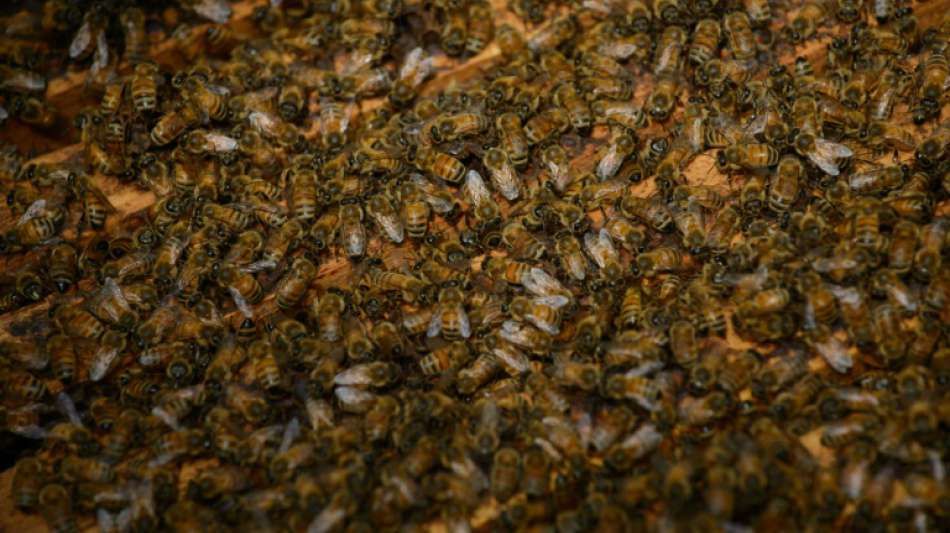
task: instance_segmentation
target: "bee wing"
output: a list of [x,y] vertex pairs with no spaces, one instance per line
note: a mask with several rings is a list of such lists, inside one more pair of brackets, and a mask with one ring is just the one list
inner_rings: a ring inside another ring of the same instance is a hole
[[542,296],[559,293],[564,294],[566,290],[559,280],[538,267],[532,267],[529,271],[525,272],[521,279],[523,287],[536,296]]
[[500,168],[491,170],[491,178],[494,186],[507,200],[512,201],[516,200],[521,195],[521,183],[514,169],[510,164],[506,162]]
[[209,132],[205,136],[206,142],[211,146],[213,151],[218,152],[231,152],[238,148],[238,141],[228,136],[219,133]]
[[881,169],[873,169],[868,171],[852,173],[848,178],[848,183],[851,189],[857,191],[863,190],[873,184],[875,179],[885,170]]
[[125,297],[122,290],[113,279],[107,277],[104,281],[102,289],[101,296],[108,298],[110,297],[115,299],[118,304],[125,310],[130,310],[131,306]]
[[44,212],[47,204],[46,199],[41,198],[34,201],[26,210],[17,221],[16,225],[19,226],[40,215]]
[[559,309],[570,303],[570,299],[566,296],[562,294],[551,294],[549,295],[538,296],[533,299],[534,303],[551,307],[555,309]]
[[372,215],[376,222],[383,230],[389,239],[395,243],[402,243],[405,235],[404,227],[400,218],[393,210],[390,209],[385,212],[380,212],[373,210]]
[[[589,232],[584,235],[584,241],[585,247],[589,254],[601,269],[606,263],[605,247],[607,246],[606,242],[612,242],[606,229],[602,229],[599,233]],[[605,242],[605,235],[607,240]]]
[[417,47],[408,53],[399,74],[399,78],[408,82],[413,87],[417,86],[423,82],[433,71],[433,58],[421,47]]
[[473,169],[467,170],[465,181],[463,185],[463,193],[468,197],[470,201],[474,206],[486,201],[491,201],[491,194],[480,173]]
[[343,370],[334,377],[334,384],[348,386],[366,386],[372,384],[372,380],[369,372],[369,368],[367,364],[360,364]]
[[84,427],[75,405],[71,397],[67,392],[63,391],[56,395],[56,402],[59,409],[67,418],[71,423],[79,427]]
[[234,302],[236,307],[245,318],[253,318],[254,316],[253,310],[251,306],[236,288],[229,286],[228,290]]
[[93,62],[90,67],[90,74],[94,76],[109,64],[109,50],[104,31],[99,31],[97,38],[97,44]]
[[255,273],[260,272],[266,270],[270,270],[278,266],[274,260],[263,259],[261,260],[255,261],[247,265],[240,267],[241,272],[251,273]]
[[9,116],[9,114],[5,108],[0,105],[0,123],[1,123],[6,120]]
[[365,250],[366,242],[366,235],[364,226],[359,221],[353,222],[346,222],[342,230],[341,234],[344,240],[344,247],[348,255],[355,256],[362,255]]
[[821,138],[815,138],[815,150],[808,153],[809,159],[824,172],[833,176],[837,176],[840,172],[837,164],[837,160],[853,156],[852,150],[845,145],[837,143]]
[[603,181],[605,181],[613,177],[616,173],[620,166],[622,159],[618,150],[616,143],[611,143],[606,152],[599,162],[596,169],[598,178]]
[[93,37],[92,27],[89,18],[87,17],[74,36],[69,48],[69,55],[70,59],[74,59],[83,54],[83,53],[89,46],[92,41]]
[[89,367],[88,372],[89,379],[94,382],[98,382],[105,377],[119,352],[118,348],[110,347],[100,347],[94,355]]
[[191,5],[192,10],[199,15],[218,24],[224,24],[229,20],[232,13],[232,8],[223,0],[195,0]]
[[559,334],[560,330],[559,325],[544,319],[532,313],[526,313],[525,318],[532,324],[539,329],[553,336]]
[[440,306],[433,314],[430,320],[427,330],[427,337],[432,338],[438,336],[441,331],[441,324],[442,310]]
[[469,318],[465,310],[463,305],[457,303],[456,313],[458,317],[459,323],[459,331],[462,337],[466,339],[470,337],[472,332]]
[[814,346],[816,350],[835,371],[841,373],[847,373],[853,365],[853,361],[851,356],[848,352],[848,348],[842,341],[829,334],[825,339],[820,342],[815,342]]
[[260,111],[252,111],[247,117],[249,124],[261,133],[267,134],[269,135],[276,130],[277,124],[275,117],[269,113]]
[[519,373],[524,373],[530,370],[530,362],[525,354],[512,345],[506,345],[503,347],[495,347],[492,352],[506,368],[514,369]]

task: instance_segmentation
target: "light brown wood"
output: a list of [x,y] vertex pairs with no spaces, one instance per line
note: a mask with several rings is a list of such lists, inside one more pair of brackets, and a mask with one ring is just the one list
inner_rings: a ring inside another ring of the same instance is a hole
[[[494,43],[479,54],[463,63],[443,56],[437,59],[438,74],[424,85],[423,94],[433,94],[455,83],[463,83],[478,76],[498,59],[499,51]],[[92,179],[106,194],[118,213],[110,217],[110,224],[115,224],[124,217],[135,215],[155,201],[153,193],[97,173]],[[86,93],[84,74],[73,73],[49,83],[48,98],[62,108],[65,116],[97,101],[97,95]],[[0,474],[0,531],[27,533],[46,531],[45,523],[36,515],[24,515],[13,508],[10,496],[10,485],[13,474],[11,470]],[[730,178],[719,173],[711,157],[698,157],[683,171],[690,183],[712,185],[728,191],[741,187],[741,178]],[[352,280],[353,269],[350,260],[338,255],[321,261],[316,285],[321,288],[344,285]],[[806,56],[817,68],[825,62],[825,48],[836,28],[824,28],[825,34],[801,47],[782,51],[779,60],[790,67],[795,57]],[[42,134],[37,137],[43,143],[59,143],[62,147],[34,159],[35,163],[54,163],[72,160],[81,155],[82,145],[62,146],[62,140],[44,138]],[[410,254],[409,245],[393,246],[374,240],[368,246],[369,253],[378,253],[387,265],[397,266]],[[231,24],[240,35],[251,35],[255,32],[248,17],[255,6],[263,2],[236,2]],[[935,0],[915,6],[918,19],[926,26],[933,25],[950,5],[950,0]],[[154,46],[152,58],[165,67],[181,66],[181,56],[176,51],[176,44],[170,39]],[[802,437],[801,442],[821,465],[828,465],[835,459],[833,453],[819,444],[817,430]],[[13,322],[45,311],[49,304],[47,300],[0,317],[0,337],[7,335],[6,328]],[[526,29],[520,20],[508,9],[506,0],[490,0],[498,14],[495,24],[508,23],[519,29]],[[493,499],[489,499],[476,513],[473,525],[476,529],[497,516],[499,509]],[[572,165],[576,171],[589,171],[595,164],[596,145],[591,145]],[[651,90],[652,75],[646,74],[638,77],[634,101],[643,102]],[[734,347],[742,348],[754,346],[737,335],[728,319],[727,341]],[[652,194],[655,188],[651,179],[633,187],[636,194],[646,196]],[[22,260],[0,258],[0,267],[10,269],[22,264]],[[826,371],[824,361],[817,359],[812,362],[813,371]],[[367,110],[379,105],[380,100],[361,102],[360,109]],[[428,526],[430,531],[445,531],[445,526],[437,521]],[[88,517],[82,526],[90,532],[96,529]],[[938,207],[938,212],[950,211],[950,202],[945,202]],[[4,215],[0,215],[0,227],[7,227],[10,222]],[[186,483],[196,469],[182,475],[181,483]],[[595,132],[593,137],[603,139],[603,132]],[[597,223],[600,214],[590,213]],[[475,257],[472,262],[477,265],[482,258]],[[915,133],[922,134],[923,130],[914,127]],[[786,15],[793,15],[797,9],[793,8]],[[194,31],[202,31],[206,26],[200,26]],[[661,131],[654,127],[650,131]]]

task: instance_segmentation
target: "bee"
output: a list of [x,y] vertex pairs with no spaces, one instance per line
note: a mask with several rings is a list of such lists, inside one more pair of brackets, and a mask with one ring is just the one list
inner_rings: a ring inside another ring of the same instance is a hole
[[135,111],[140,115],[144,115],[156,112],[158,104],[156,78],[159,74],[158,66],[151,63],[143,62],[135,65],[130,84],[130,94]]
[[50,248],[48,258],[48,274],[50,279],[61,294],[77,281],[79,273],[78,270],[78,255],[75,247],[68,243],[60,243]]
[[620,210],[624,216],[641,220],[657,231],[663,232],[673,223],[673,217],[666,204],[661,201],[659,197],[642,198],[631,194],[625,194],[620,201]]
[[521,482],[522,470],[522,455],[513,448],[501,448],[495,452],[492,463],[492,467],[490,476],[491,480],[491,487],[492,495],[500,502],[506,502],[517,492]]
[[659,247],[647,252],[642,253],[637,256],[635,264],[637,272],[648,277],[663,272],[672,272],[680,270],[683,266],[683,257],[678,249],[670,247]]
[[461,338],[469,338],[471,334],[471,326],[464,305],[464,293],[455,285],[451,284],[440,289],[437,309],[433,314],[426,331],[427,337],[434,337],[440,334],[447,340],[452,341]]
[[433,71],[433,60],[422,47],[416,47],[406,55],[400,68],[398,78],[393,84],[389,96],[390,102],[397,107],[407,107],[417,96],[416,90],[426,78],[430,76]]
[[726,14],[723,20],[723,32],[734,58],[741,62],[746,63],[750,62],[754,59],[757,52],[757,45],[748,15],[741,11],[735,11]]
[[483,159],[483,164],[488,171],[493,185],[507,200],[512,201],[516,200],[522,193],[522,187],[520,178],[512,165],[510,160],[505,152],[497,148],[491,148],[485,152]]
[[561,266],[571,277],[577,281],[584,281],[586,277],[587,267],[587,260],[583,254],[580,243],[573,233],[566,231],[561,231],[555,237],[555,247]]
[[355,202],[355,199],[347,199],[340,203],[338,218],[339,222],[339,234],[345,253],[351,258],[356,258],[360,257],[365,253],[367,237],[365,228],[363,224],[364,212],[363,208]]
[[603,227],[598,233],[590,232],[586,233],[584,239],[585,248],[592,259],[602,272],[602,274],[607,280],[614,281],[619,280],[623,274],[619,256],[609,232]]
[[451,183],[460,183],[466,170],[464,165],[459,160],[452,156],[431,148],[420,147],[415,157],[418,167],[423,170],[430,173],[438,178]]
[[28,96],[14,96],[8,110],[20,120],[24,123],[42,128],[50,128],[55,124],[57,116],[55,111],[46,100],[40,97]]
[[668,78],[672,79],[679,75],[684,58],[684,50],[688,36],[686,32],[680,25],[670,25],[665,28],[657,41],[654,53],[653,70],[657,78]]
[[38,459],[31,457],[27,457],[17,461],[12,483],[11,491],[16,507],[22,510],[30,510],[35,508],[39,502],[39,493],[43,484],[44,476],[44,466]]
[[446,19],[442,28],[440,38],[440,45],[447,55],[454,57],[460,56],[465,50],[468,39],[467,31],[466,14],[463,10],[459,9],[445,13]]
[[618,134],[608,144],[606,149],[603,155],[599,161],[596,168],[596,174],[599,179],[603,181],[613,178],[624,161],[633,153],[636,148],[636,141],[632,136],[625,134]]
[[161,146],[167,145],[179,137],[189,128],[197,124],[200,120],[198,114],[189,106],[183,106],[177,109],[167,112],[161,116],[155,124],[150,133],[150,139],[154,145]]
[[65,533],[79,531],[75,517],[72,513],[72,500],[68,491],[63,485],[51,483],[39,490],[37,501],[40,512],[52,531]]
[[325,98],[320,101],[320,110],[319,114],[321,138],[324,145],[331,150],[340,148],[345,143],[349,124],[349,113],[342,105],[330,99]]
[[278,305],[283,309],[288,309],[294,307],[302,298],[311,281],[316,277],[317,271],[316,267],[306,258],[300,257],[295,259],[289,272],[280,280],[275,288],[275,297]]
[[540,112],[529,119],[524,125],[524,132],[530,145],[534,145],[539,144],[557,135],[564,133],[571,126],[570,117],[566,110],[556,107],[552,107]]
[[590,107],[592,112],[597,116],[610,123],[619,125],[631,130],[636,130],[645,127],[647,123],[647,116],[643,109],[630,102],[621,102],[612,100],[602,99],[591,102]]
[[631,99],[634,91],[634,84],[629,78],[616,78],[599,75],[590,75],[579,79],[577,86],[580,91],[585,94],[585,98],[589,101],[595,101],[599,99],[617,100],[624,101]]
[[685,248],[693,253],[698,253],[702,251],[706,240],[705,223],[702,210],[698,203],[690,202],[685,205],[673,205],[671,211],[674,223],[682,236],[682,243]]
[[54,322],[63,333],[69,336],[81,337],[91,339],[98,339],[105,333],[106,327],[92,314],[83,307],[76,305],[64,304],[60,304],[52,307],[50,313]]
[[707,18],[698,21],[693,31],[691,42],[687,55],[688,59],[695,66],[701,66],[718,54],[720,41],[722,36],[722,30],[719,22],[715,19]]
[[513,165],[518,168],[522,167],[528,162],[529,148],[529,143],[524,131],[520,117],[515,113],[512,112],[500,113],[495,120],[495,126],[500,138],[500,148],[506,154]]
[[716,161],[717,165],[722,171],[735,170],[759,170],[775,166],[779,163],[780,153],[771,144],[757,143],[741,143],[727,148],[718,152]]
[[244,272],[233,265],[223,265],[218,273],[218,282],[222,287],[227,288],[231,291],[232,295],[238,295],[248,304],[253,305],[259,303],[263,296],[263,288],[254,276],[249,272]]
[[376,224],[392,242],[399,244],[404,240],[405,234],[405,230],[401,218],[385,195],[378,194],[371,197],[367,203],[366,207],[366,211]]

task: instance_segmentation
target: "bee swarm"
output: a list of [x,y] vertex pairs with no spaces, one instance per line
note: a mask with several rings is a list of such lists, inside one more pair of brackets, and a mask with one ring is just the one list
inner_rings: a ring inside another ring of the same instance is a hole
[[[588,1],[380,0],[262,2],[248,13],[254,31],[237,31],[234,6],[223,0],[183,0],[163,8],[131,2],[49,0],[5,19],[9,29],[0,40],[0,129],[16,124],[42,132],[75,122],[74,157],[31,161],[13,144],[0,150],[0,180],[9,211],[0,225],[0,309],[7,330],[0,341],[0,429],[27,441],[4,497],[62,533],[97,524],[102,531],[417,531],[439,526],[452,531],[889,531],[950,530],[950,123],[941,117],[950,84],[950,19],[936,2],[833,0]],[[72,114],[43,99],[48,80],[62,74],[65,58],[85,75],[96,102]],[[187,65],[172,70],[154,60],[157,34],[167,35]],[[108,190],[155,198],[142,210],[126,210]]]

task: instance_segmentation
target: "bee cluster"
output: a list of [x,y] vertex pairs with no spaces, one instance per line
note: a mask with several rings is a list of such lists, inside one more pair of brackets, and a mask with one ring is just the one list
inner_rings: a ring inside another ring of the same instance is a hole
[[113,78],[120,63],[133,64],[147,60],[150,43],[147,24],[159,33],[175,34],[182,40],[195,41],[214,38],[218,30],[192,34],[186,21],[199,20],[225,23],[231,15],[231,6],[224,0],[179,0],[164,6],[159,3],[147,3],[143,6],[133,0],[44,0],[40,6],[14,6],[22,9],[0,19],[3,30],[0,40],[0,123],[11,117],[31,126],[49,130],[57,126],[58,108],[45,98],[49,80],[60,75],[69,67],[85,69],[89,82]]
[[[14,323],[0,346],[4,429],[40,442],[16,464],[11,496],[20,509],[41,514],[56,532],[77,531],[77,517],[94,515],[103,530],[413,531],[440,522],[451,531],[824,530],[945,530],[950,524],[950,493],[945,473],[950,452],[950,217],[950,124],[939,120],[949,85],[950,16],[925,29],[908,1],[819,0],[789,7],[765,0],[514,2],[508,8],[529,24],[525,32],[492,21],[500,6],[480,0],[283,1],[255,9],[258,37],[242,37],[223,23],[180,45],[193,64],[169,73],[139,54],[128,74],[108,81],[100,105],[80,112],[82,157],[58,164],[29,164],[12,148],[0,154],[11,222],[1,235],[0,250],[16,268],[3,273],[0,306],[6,313],[45,300],[42,317]],[[98,185],[112,176],[155,195],[147,209],[120,217]],[[723,178],[714,184],[692,166],[705,158]],[[477,58],[478,73],[445,57]],[[800,44],[813,51],[787,62]]]

